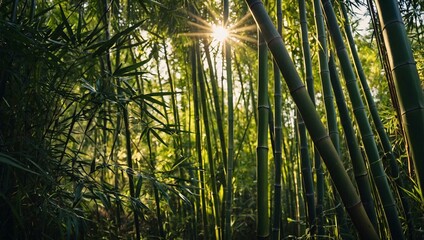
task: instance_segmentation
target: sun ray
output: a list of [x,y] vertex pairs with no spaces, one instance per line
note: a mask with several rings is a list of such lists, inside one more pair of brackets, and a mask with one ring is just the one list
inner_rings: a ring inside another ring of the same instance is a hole
[[207,21],[205,20],[201,17],[194,14],[190,12],[187,12],[190,16],[194,18],[198,21],[202,23],[206,26],[211,26],[211,24]]
[[188,22],[189,25],[205,30],[211,32],[211,26],[207,26],[200,24],[199,24],[195,22]]
[[249,25],[251,26],[247,26],[233,29],[230,30],[231,33],[236,33],[240,32],[245,31],[255,30],[256,32],[257,26],[255,25]]
[[251,15],[249,11],[248,13],[245,14],[241,19],[237,21],[234,25],[230,26],[230,29],[235,29],[239,26],[246,22],[248,18],[252,16]]
[[247,13],[241,18],[232,25],[222,26],[222,21],[219,20],[221,17],[210,4],[204,2],[205,9],[206,9],[209,21],[196,14],[192,12],[187,11],[186,13],[192,18],[188,23],[189,26],[193,27],[192,31],[187,33],[182,33],[178,36],[199,37],[204,39],[205,43],[208,42],[212,45],[219,47],[223,42],[228,41],[232,42],[234,44],[238,45],[249,42],[250,43],[255,43],[258,41],[253,37],[251,37],[244,35],[239,34],[243,32],[255,31],[255,34],[257,29],[256,25],[245,25],[252,16],[251,16],[250,12]]
[[[257,39],[241,35],[237,34],[231,34],[230,38],[232,39],[236,39],[243,40],[253,43],[257,43]],[[234,42],[236,42],[235,40]]]
[[208,37],[212,34],[209,33],[201,32],[192,32],[188,33],[181,33],[177,35],[182,36],[198,37]]

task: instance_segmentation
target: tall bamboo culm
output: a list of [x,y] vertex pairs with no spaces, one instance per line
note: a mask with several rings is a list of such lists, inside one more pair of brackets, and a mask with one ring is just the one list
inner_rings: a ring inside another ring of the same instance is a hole
[[205,239],[211,239],[209,228],[209,223],[207,214],[206,197],[206,189],[204,173],[205,171],[203,162],[201,142],[200,125],[199,102],[197,82],[197,67],[196,52],[196,48],[193,43],[190,54],[192,81],[194,111],[195,127],[195,140],[196,144],[195,145],[197,161],[199,172],[198,170],[199,187],[201,198],[201,207],[203,228]]
[[[273,210],[272,235],[272,240],[279,240],[281,231],[280,227],[281,225],[281,210],[282,212],[281,202],[282,186],[281,188],[282,170],[281,172],[282,164],[282,101],[281,78],[277,63],[273,62],[274,78],[274,93],[275,125],[274,132],[275,144],[274,159],[275,165],[274,188]],[[277,28],[280,35],[282,35],[282,11],[281,0],[277,0],[276,4],[277,14]]]
[[367,114],[362,100],[354,71],[346,48],[343,39],[331,2],[328,0],[321,0],[326,16],[328,27],[335,46],[349,95],[353,108],[354,115],[358,125],[368,160],[370,164],[370,169],[383,205],[383,207],[390,230],[391,234],[394,239],[402,239],[404,238],[393,194],[390,188],[378,150],[377,146],[371,126],[368,120]]
[[275,28],[261,0],[246,0],[250,10],[264,37],[274,57],[287,84],[291,94],[305,122],[305,124],[326,165],[329,172],[342,198],[344,204],[360,236],[367,239],[378,239],[378,235],[374,229],[357,194],[354,186],[346,172],[336,150],[333,145],[322,122],[300,78],[284,44],[281,37]]
[[357,138],[355,134],[351,119],[342,88],[338,75],[333,55],[331,52],[329,60],[329,67],[332,86],[336,100],[337,106],[339,111],[340,119],[344,132],[354,172],[355,179],[357,184],[360,195],[366,211],[375,228],[378,229],[377,218],[374,206],[374,202],[371,189],[371,184],[365,163],[359,145]]
[[416,173],[419,187],[421,191],[421,196],[424,196],[423,192],[424,184],[424,100],[424,96],[415,61],[413,55],[402,18],[399,9],[397,1],[391,0],[382,1],[376,0],[376,4],[385,46],[388,54],[390,67],[393,74],[396,92],[400,107],[402,125],[404,126],[405,135],[409,148],[409,153],[414,163]]
[[380,140],[384,151],[384,155],[383,157],[388,159],[390,167],[390,174],[392,178],[396,184],[397,191],[401,200],[404,214],[408,224],[409,232],[415,231],[414,230],[412,217],[410,213],[410,208],[406,194],[404,190],[403,176],[400,176],[399,166],[396,161],[389,138],[385,130],[372,95],[364,72],[362,66],[354,41],[347,11],[345,4],[341,3],[340,5],[344,19],[344,28],[349,44],[351,53],[354,60],[354,64],[364,92],[369,109]]
[[[304,184],[306,197],[309,229],[311,230],[315,229],[316,210],[315,205],[315,201],[314,186],[311,168],[311,161],[308,154],[309,150],[307,141],[306,131],[302,117],[299,114],[299,118],[298,122],[300,138],[301,148],[301,161],[302,175],[304,180]],[[308,28],[306,16],[306,11],[305,0],[298,0],[301,30],[302,47],[305,78],[308,93],[314,105],[315,105],[315,97],[313,80],[312,69],[312,63],[310,53],[310,49],[308,37]],[[319,155],[314,155],[316,165],[320,168],[320,160]],[[317,185],[323,185],[323,179],[317,176]]]
[[221,224],[220,226],[221,214],[220,201],[217,188],[216,170],[215,160],[212,153],[213,149],[212,150],[211,134],[208,114],[209,110],[207,103],[207,96],[206,85],[204,79],[204,73],[201,59],[200,55],[200,51],[198,43],[196,43],[196,49],[197,77],[200,89],[200,98],[202,113],[202,117],[204,125],[204,129],[206,140],[206,150],[207,154],[210,177],[212,201],[212,208],[214,223],[214,239],[221,239],[222,233]]
[[257,239],[267,239],[269,236],[269,227],[268,186],[268,121],[269,115],[268,92],[268,50],[262,34],[258,32],[259,69],[258,84],[258,114],[257,139],[258,137],[257,146]]
[[[319,44],[318,56],[319,60],[319,69],[324,99],[324,103],[326,112],[327,124],[329,135],[337,151],[340,156],[340,144],[336,113],[335,109],[328,63],[327,34],[325,29],[324,18],[319,0],[313,0],[313,7],[315,15],[315,21],[317,37]],[[349,239],[351,236],[347,223],[346,216],[342,206],[340,203],[340,197],[336,191],[334,191],[334,203],[336,207],[337,221],[340,236],[344,239]],[[323,203],[324,193],[324,184],[317,184],[317,226],[318,230],[317,234],[317,238],[320,238],[325,235],[323,209],[324,201]],[[324,179],[323,174],[324,176],[322,166],[316,167],[317,180]]]
[[[228,240],[232,239],[231,218],[232,202],[232,188],[233,170],[234,140],[234,125],[233,102],[233,90],[232,71],[231,50],[231,46],[229,40],[230,39],[226,39],[224,46],[225,55],[226,71],[227,88],[228,120],[228,156],[226,169],[227,171],[226,177],[227,179],[225,199],[225,235],[224,239]],[[228,27],[229,13],[229,0],[224,0],[224,27],[227,28]]]

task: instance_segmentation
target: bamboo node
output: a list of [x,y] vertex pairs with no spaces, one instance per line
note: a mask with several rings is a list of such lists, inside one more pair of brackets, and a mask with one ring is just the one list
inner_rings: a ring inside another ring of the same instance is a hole
[[422,111],[424,108],[422,106],[418,106],[410,109],[404,110],[406,111],[401,112],[402,117],[403,116],[411,112],[418,111]]
[[405,61],[405,62],[398,64],[394,66],[393,67],[391,70],[393,72],[398,68],[408,65],[416,65],[416,62],[414,61]]
[[385,22],[384,26],[382,27],[382,31],[386,31],[384,30],[390,25],[398,23],[402,25],[404,25],[402,21],[403,20],[396,19],[395,19]]

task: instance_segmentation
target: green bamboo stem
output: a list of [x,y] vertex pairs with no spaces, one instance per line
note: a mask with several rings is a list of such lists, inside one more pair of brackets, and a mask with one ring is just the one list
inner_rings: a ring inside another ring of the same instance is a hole
[[192,77],[193,99],[194,107],[195,129],[196,153],[197,153],[198,169],[199,169],[198,173],[200,182],[199,183],[199,188],[202,202],[201,206],[202,210],[202,216],[203,228],[205,239],[211,239],[207,215],[206,196],[206,190],[204,174],[205,170],[203,164],[202,151],[201,142],[200,125],[199,106],[197,80],[197,68],[196,51],[194,45],[191,50],[190,58],[191,64]]
[[371,172],[376,184],[378,192],[382,201],[384,210],[389,226],[392,237],[396,239],[403,239],[402,228],[399,219],[395,201],[388,182],[381,159],[379,155],[378,150],[372,129],[371,128],[359,90],[357,82],[342,36],[331,2],[328,0],[321,0],[326,15],[330,33],[334,42],[338,57],[340,60],[342,70],[345,80],[351,102],[352,102],[355,119],[357,120],[362,139],[370,165]]
[[269,236],[269,219],[268,196],[268,124],[269,117],[268,110],[269,112],[268,97],[268,52],[265,41],[260,33],[258,31],[259,39],[258,37],[259,67],[258,92],[258,124],[257,128],[258,130],[257,161],[257,232],[257,239],[267,239]]
[[[410,209],[406,194],[403,189],[404,185],[402,178],[400,175],[399,168],[395,158],[389,138],[385,130],[372,95],[364,72],[362,66],[354,41],[345,4],[341,3],[340,5],[341,7],[343,16],[345,20],[344,23],[344,28],[349,44],[351,53],[353,57],[355,66],[361,83],[372,118],[381,142],[384,150],[384,158],[388,158],[390,167],[390,172],[391,177],[395,180],[397,190],[401,200],[405,216],[408,223],[412,223],[412,218],[409,213],[410,213]],[[413,227],[413,223],[412,225],[408,225],[409,228]],[[412,229],[409,230],[413,231]]]
[[[128,107],[126,103],[120,104],[120,111],[122,111],[122,115],[124,126],[125,131],[125,135],[126,159],[128,168],[127,173],[129,185],[130,197],[130,203],[135,199],[135,191],[134,180],[133,176],[134,172],[132,160],[131,135],[129,118]],[[104,16],[103,20],[106,27],[105,32],[105,36],[106,40],[110,40],[111,22],[111,13],[109,10],[110,7],[108,1],[103,1],[104,12]],[[136,239],[141,239],[141,235],[140,224],[138,216],[138,211],[133,207],[134,221],[134,225],[136,233]],[[107,120],[106,116],[103,116],[103,136],[104,156],[107,156]],[[112,63],[109,50],[106,55],[106,64],[107,72],[112,73]],[[118,43],[116,55],[116,67],[120,66],[120,48]],[[120,81],[121,80],[117,79],[118,92],[117,93],[119,97],[122,93],[120,86]],[[108,91],[111,84],[110,82],[104,82],[105,86]],[[104,176],[102,170],[102,182]],[[118,8],[119,6],[119,0],[118,2]],[[104,164],[106,164],[105,161],[104,159]],[[105,112],[104,114],[106,114],[106,109]],[[131,206],[134,206],[132,203]]]
[[14,0],[13,3],[11,17],[11,22],[16,22],[17,17],[18,5],[19,0]]
[[[231,40],[227,39],[224,44],[225,57],[226,69],[227,91],[228,122],[228,157],[226,165],[227,174],[226,175],[227,179],[225,199],[225,235],[224,239],[228,240],[232,239],[231,218],[232,204],[232,192],[233,170],[234,146],[234,124],[233,101],[233,89],[232,72],[231,49],[230,41]],[[224,27],[228,27],[229,9],[229,0],[224,0]]]
[[[298,126],[299,128],[301,147],[301,153],[302,177],[303,177],[306,194],[307,209],[309,229],[311,230],[311,234],[314,235],[314,231],[316,228],[316,214],[317,210],[315,206],[314,189],[310,160],[308,154],[309,149],[308,146],[305,128],[303,120],[299,114]],[[306,84],[308,93],[314,105],[315,105],[314,81],[312,71],[312,65],[309,42],[308,35],[308,28],[306,14],[305,0],[298,0],[300,19],[302,44],[303,60]],[[314,160],[317,168],[321,168],[320,159],[318,151],[314,151]],[[317,175],[317,187],[322,189],[324,184],[323,175]],[[322,202],[323,198],[318,201]],[[322,207],[321,212],[322,214]]]
[[419,187],[423,197],[424,179],[424,110],[424,96],[416,65],[411,48],[397,2],[393,0],[383,1],[377,0],[376,3],[385,46],[388,54],[390,67],[393,74],[394,83],[400,107],[402,124],[405,129],[406,139],[414,165]]
[[361,237],[369,239],[378,239],[378,236],[373,227],[368,217],[352,183],[349,178],[338,155],[316,110],[302,82],[279,34],[276,30],[264,7],[262,2],[258,0],[246,0],[247,4],[259,27],[279,67],[281,72],[285,79],[291,94],[304,120],[306,126],[325,163],[330,174],[342,198],[344,204],[355,226]]
[[346,8],[344,3],[340,3],[341,8],[344,19],[344,27],[345,33],[347,37],[351,53],[353,57],[354,63],[363,91],[364,92],[369,109],[378,134],[383,146],[385,153],[389,158],[390,162],[391,170],[394,178],[397,178],[399,174],[399,170],[395,159],[392,151],[392,147],[383,125],[379,116],[376,105],[373,98],[364,72],[359,57],[354,41]]
[[[277,64],[273,61],[274,79],[274,99],[275,119],[274,140],[275,144],[274,157],[275,166],[274,187],[273,216],[272,235],[272,240],[280,240],[281,212],[281,193],[282,189],[281,184],[282,172],[281,174],[282,156],[282,100],[281,79],[279,70]],[[281,0],[277,0],[276,4],[277,12],[277,25],[278,31],[281,36],[282,28],[282,17]]]
[[297,114],[298,127],[300,143],[301,172],[302,174],[303,183],[306,200],[308,221],[309,229],[315,228],[315,210],[316,212],[315,206],[314,191],[313,186],[314,186],[311,167],[311,163],[309,155],[309,151],[307,138],[305,124],[303,119],[301,115]]
[[331,53],[329,61],[329,66],[331,78],[331,82],[336,99],[336,101],[339,112],[341,122],[344,132],[354,172],[355,179],[359,190],[362,201],[364,204],[365,209],[375,228],[378,229],[377,219],[374,207],[373,197],[371,191],[371,184],[369,179],[368,174],[362,154],[359,146],[358,141],[353,128],[352,122],[343,92],[342,87],[340,83],[333,55]]
[[[135,197],[134,187],[133,170],[132,160],[131,139],[131,134],[129,126],[129,118],[128,113],[127,106],[123,106],[122,110],[124,123],[125,132],[127,160],[127,165],[129,170],[127,171],[129,186],[130,193],[130,197],[133,198]],[[136,239],[141,239],[140,226],[138,218],[138,214],[136,210],[134,209],[133,208],[134,218],[134,223],[136,231]],[[129,201],[133,201],[132,199]]]
[[216,75],[214,74],[212,61],[208,45],[205,41],[203,45],[204,46],[204,50],[206,59],[209,67],[209,76],[211,84],[213,99],[214,104],[215,108],[215,114],[220,142],[221,149],[223,162],[225,167],[227,166],[227,156],[226,143],[222,118],[220,100],[218,90],[218,85]]
[[220,205],[217,184],[216,180],[215,161],[213,157],[212,150],[213,152],[211,141],[211,135],[209,121],[208,113],[206,88],[204,80],[203,70],[200,56],[200,52],[198,44],[196,44],[196,48],[197,70],[198,68],[197,76],[199,84],[200,90],[200,97],[202,110],[202,114],[204,126],[204,130],[206,139],[206,150],[208,158],[210,175],[211,181],[211,189],[213,204],[213,208],[215,228],[215,239],[221,239],[221,228],[219,223],[220,219]]
[[[400,109],[398,99],[396,95],[396,91],[394,85],[393,75],[390,70],[390,66],[387,54],[387,50],[385,48],[382,34],[380,29],[378,25],[377,14],[374,9],[374,7],[371,0],[367,0],[368,8],[371,16],[372,22],[373,27],[377,33],[376,34],[376,41],[379,51],[380,60],[385,70],[386,76],[388,82],[390,94],[393,106],[397,114],[397,118],[399,122],[401,131],[404,135],[403,125],[401,119]],[[403,208],[407,222],[408,228],[408,239],[414,239],[415,225],[410,205],[409,204],[409,198],[403,189],[402,189],[404,185],[403,180],[403,175],[401,171],[399,174],[396,174],[396,169],[390,171],[392,176],[399,176],[395,178],[398,189],[399,194],[401,199]],[[407,145],[405,149],[408,149]],[[397,163],[395,166],[397,167]]]
[[[329,135],[340,157],[340,147],[336,113],[334,105],[334,101],[328,64],[327,45],[326,33],[323,14],[319,0],[314,0],[313,3],[314,12],[316,29],[317,29],[317,36],[319,44],[318,56],[319,60],[319,71],[322,84],[324,99],[324,103],[326,112],[327,126],[329,133]],[[323,226],[323,212],[324,184],[317,184],[317,215],[318,237],[325,235],[325,230]],[[340,198],[335,191],[335,200],[338,226],[340,227],[340,236],[349,236],[349,230],[346,225],[346,218],[340,203]],[[316,166],[317,177],[317,181],[324,178],[323,170],[321,166]],[[318,176],[322,176],[319,179]]]

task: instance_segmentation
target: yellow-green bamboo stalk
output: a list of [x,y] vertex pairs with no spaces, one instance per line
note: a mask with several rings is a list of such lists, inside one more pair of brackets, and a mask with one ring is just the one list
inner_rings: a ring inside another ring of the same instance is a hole
[[[225,199],[225,235],[224,239],[228,240],[232,239],[231,218],[232,202],[232,189],[233,171],[234,139],[234,124],[233,101],[233,90],[232,71],[231,50],[230,39],[226,39],[224,45],[225,57],[226,69],[227,91],[228,122],[228,156],[226,169],[227,171],[226,177],[227,179]],[[224,27],[227,28],[229,20],[229,0],[224,0]]]
[[211,239],[209,228],[207,213],[206,198],[206,190],[204,173],[205,171],[203,162],[201,142],[200,125],[199,102],[197,82],[197,69],[196,50],[194,45],[191,50],[190,56],[192,77],[193,99],[194,108],[195,128],[196,155],[197,155],[199,181],[199,189],[201,197],[201,205],[203,228],[205,239]]
[[202,113],[202,117],[203,121],[206,140],[206,150],[208,158],[209,168],[211,183],[211,190],[213,205],[213,216],[215,225],[214,228],[215,235],[215,239],[221,239],[222,232],[221,234],[220,219],[221,221],[220,214],[221,216],[220,207],[220,201],[218,193],[215,161],[213,157],[212,150],[213,152],[211,141],[211,135],[209,121],[207,101],[206,102],[207,97],[206,88],[204,78],[204,74],[201,61],[200,54],[200,50],[198,44],[196,44],[197,78],[199,83],[200,91],[200,97]]

